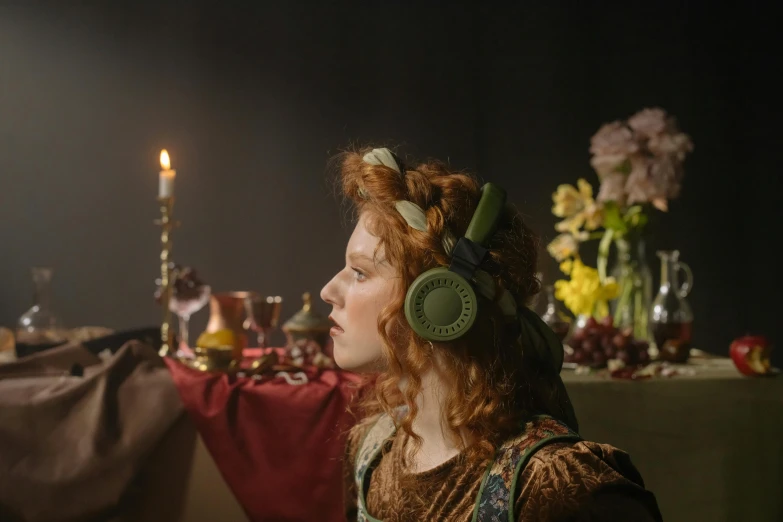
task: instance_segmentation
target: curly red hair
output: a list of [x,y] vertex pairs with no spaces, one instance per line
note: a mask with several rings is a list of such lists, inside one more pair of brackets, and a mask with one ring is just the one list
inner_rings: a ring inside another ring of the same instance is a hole
[[[381,313],[378,323],[387,371],[372,378],[373,384],[360,402],[361,415],[365,418],[384,411],[390,414],[399,406],[406,405],[409,409],[399,425],[418,446],[422,440],[411,430],[412,422],[417,413],[416,397],[421,390],[421,376],[432,367],[434,358],[438,357],[438,370],[450,380],[450,391],[445,404],[445,419],[455,434],[466,428],[475,442],[465,449],[468,459],[490,459],[498,444],[519,431],[524,416],[535,413],[554,413],[553,400],[558,393],[550,378],[554,375],[537,356],[534,350],[524,350],[497,304],[479,295],[479,313],[471,330],[458,341],[431,344],[415,334],[408,324],[403,311],[406,290],[418,275],[431,268],[449,265],[450,260],[441,242],[446,227],[458,238],[465,232],[480,198],[480,182],[472,175],[452,171],[442,162],[432,160],[409,167],[402,175],[387,166],[367,164],[362,159],[367,150],[346,151],[338,157],[341,192],[359,214],[367,214],[369,231],[378,238],[387,260],[399,272],[402,282],[394,298]],[[494,277],[496,286],[511,292],[519,307],[527,305],[541,289],[536,270],[539,239],[525,224],[518,211],[508,205],[501,218],[497,231],[488,243],[489,256],[481,267]],[[394,207],[397,200],[411,201],[425,210],[427,232],[412,229]],[[400,391],[399,382],[404,375],[407,380],[404,393]]]

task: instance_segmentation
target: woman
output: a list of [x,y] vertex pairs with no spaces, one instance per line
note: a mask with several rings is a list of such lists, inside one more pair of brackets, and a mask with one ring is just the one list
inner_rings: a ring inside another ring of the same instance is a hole
[[654,496],[647,490],[627,454],[611,446],[585,441],[578,436],[577,421],[559,374],[562,363],[562,344],[526,305],[541,287],[535,276],[538,242],[517,211],[505,203],[505,192],[493,184],[481,186],[473,176],[452,172],[434,160],[408,169],[388,148],[342,154],[340,165],[342,192],[358,211],[358,221],[346,248],[345,267],[322,289],[321,298],[332,306],[334,357],[340,368],[373,376],[375,380],[362,404],[362,417],[348,436],[346,491],[349,518],[361,520],[450,521],[661,520]]

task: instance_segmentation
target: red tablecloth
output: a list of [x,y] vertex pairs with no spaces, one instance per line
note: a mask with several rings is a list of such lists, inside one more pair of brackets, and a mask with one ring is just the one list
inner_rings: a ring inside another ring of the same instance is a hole
[[245,377],[238,378],[194,370],[166,357],[166,362],[184,403],[218,468],[250,519],[254,521],[339,521],[345,520],[342,491],[342,460],[347,430],[351,427],[352,416],[345,410],[357,389],[359,378],[347,372],[315,369],[306,371],[309,381],[304,385],[291,385],[282,376],[260,381]]

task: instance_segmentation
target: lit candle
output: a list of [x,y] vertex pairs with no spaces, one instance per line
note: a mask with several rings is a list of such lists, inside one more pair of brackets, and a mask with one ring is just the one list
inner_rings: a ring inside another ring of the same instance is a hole
[[170,169],[170,159],[167,151],[163,149],[160,154],[160,162],[162,170],[160,171],[159,178],[159,198],[168,198],[173,196],[174,183],[176,175],[176,170]]

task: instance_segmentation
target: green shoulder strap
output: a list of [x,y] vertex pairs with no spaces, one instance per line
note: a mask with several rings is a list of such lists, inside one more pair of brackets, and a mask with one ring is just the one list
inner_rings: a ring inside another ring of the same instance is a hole
[[495,458],[489,465],[481,485],[474,508],[472,522],[515,522],[513,495],[516,489],[518,478],[532,455],[544,445],[559,441],[578,441],[582,438],[564,423],[550,416],[539,415],[526,422],[522,433],[503,444],[498,450]]

